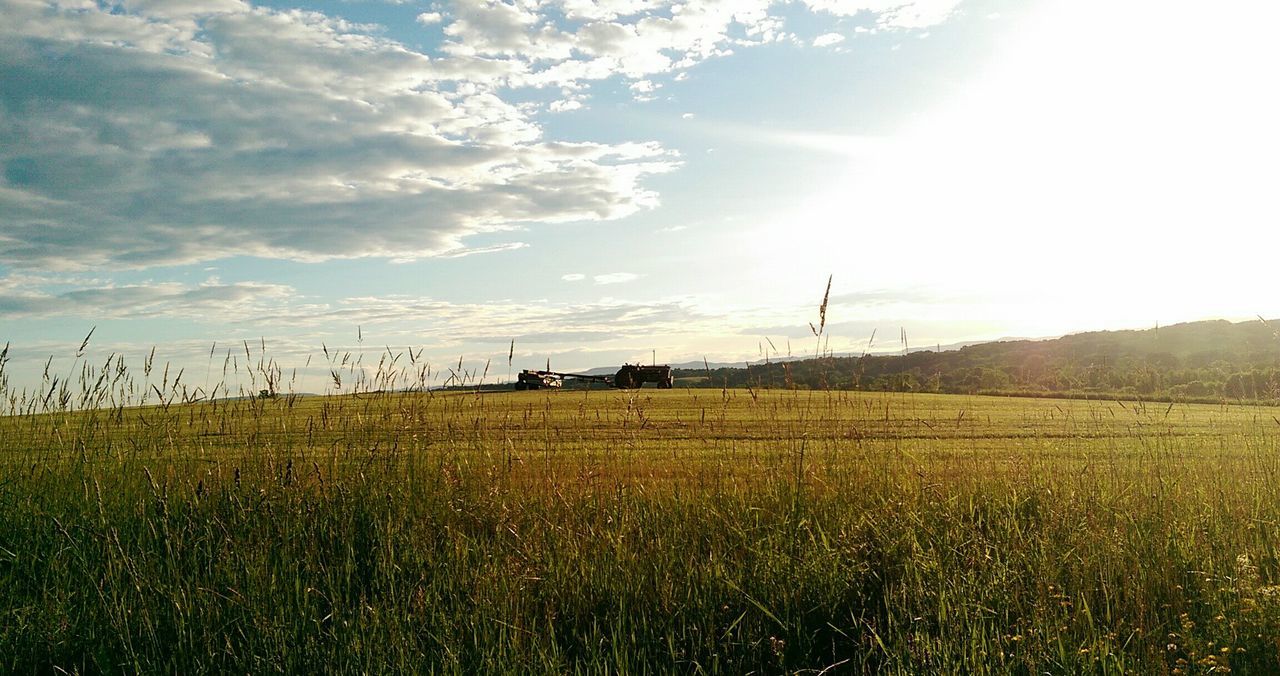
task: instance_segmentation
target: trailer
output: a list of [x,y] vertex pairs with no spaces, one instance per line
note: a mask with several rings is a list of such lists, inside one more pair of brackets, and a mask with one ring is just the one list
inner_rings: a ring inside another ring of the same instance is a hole
[[525,369],[518,374],[515,386],[515,390],[533,390],[563,387],[565,374],[548,371],[541,371]]
[[563,388],[566,379],[600,382],[618,389],[639,389],[646,383],[654,383],[658,389],[671,389],[674,385],[673,369],[668,365],[654,365],[624,364],[613,376],[564,373],[547,370],[523,370],[519,373],[514,388],[519,390],[557,389]]

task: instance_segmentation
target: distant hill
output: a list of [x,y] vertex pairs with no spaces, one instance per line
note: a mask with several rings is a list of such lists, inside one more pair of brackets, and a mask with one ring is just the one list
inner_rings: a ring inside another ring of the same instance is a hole
[[777,388],[781,387],[1075,396],[1140,397],[1148,399],[1209,401],[1240,400],[1273,402],[1280,398],[1280,322],[1255,321],[1236,323],[1218,320],[1186,323],[1144,330],[1102,331],[1074,334],[1051,340],[1006,340],[965,346],[955,350],[919,350],[902,355],[839,356],[746,366],[680,366],[676,377],[686,386]]

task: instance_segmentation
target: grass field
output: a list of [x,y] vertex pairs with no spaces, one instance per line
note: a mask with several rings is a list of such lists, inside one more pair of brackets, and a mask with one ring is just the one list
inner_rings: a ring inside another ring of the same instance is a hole
[[1015,673],[1274,673],[1280,669],[1280,423],[1267,408],[804,391],[632,391],[390,394],[250,400],[0,417],[0,671],[362,672]]

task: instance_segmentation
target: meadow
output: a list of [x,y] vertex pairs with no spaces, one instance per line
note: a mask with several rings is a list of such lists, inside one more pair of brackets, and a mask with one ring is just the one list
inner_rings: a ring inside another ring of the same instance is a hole
[[1271,408],[836,391],[668,390],[546,392],[391,392],[319,397],[284,396],[17,413],[0,421],[0,672],[655,673],[1274,673],[1280,669],[1280,422]]

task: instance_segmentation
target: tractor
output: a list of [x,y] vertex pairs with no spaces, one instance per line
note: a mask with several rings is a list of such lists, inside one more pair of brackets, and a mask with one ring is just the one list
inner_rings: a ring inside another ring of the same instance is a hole
[[613,377],[612,386],[621,389],[633,389],[642,387],[643,383],[650,382],[655,383],[658,389],[671,389],[675,383],[672,368],[668,365],[638,365],[624,364]]

